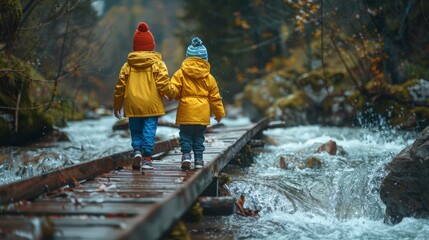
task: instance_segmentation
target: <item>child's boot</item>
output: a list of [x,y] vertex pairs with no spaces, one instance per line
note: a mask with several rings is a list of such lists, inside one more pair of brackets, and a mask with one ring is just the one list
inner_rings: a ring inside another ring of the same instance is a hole
[[154,170],[153,165],[151,157],[143,157],[143,159],[141,161],[141,168],[139,169],[144,170]]
[[132,164],[132,168],[135,169],[140,169],[140,166],[142,158],[142,153],[140,149],[141,148],[135,148],[131,153],[133,163]]
[[189,170],[191,167],[191,154],[189,153],[183,153],[182,156],[181,165],[181,169],[184,170]]
[[195,169],[200,169],[204,167],[203,154],[203,153],[196,152],[195,154],[194,152],[194,161]]

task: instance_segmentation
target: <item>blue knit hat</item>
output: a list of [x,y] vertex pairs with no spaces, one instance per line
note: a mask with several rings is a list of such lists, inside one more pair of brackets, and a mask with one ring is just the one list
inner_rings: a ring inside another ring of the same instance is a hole
[[208,61],[208,54],[207,50],[203,44],[202,40],[197,37],[194,37],[191,42],[191,45],[188,46],[186,53],[186,57],[198,57]]

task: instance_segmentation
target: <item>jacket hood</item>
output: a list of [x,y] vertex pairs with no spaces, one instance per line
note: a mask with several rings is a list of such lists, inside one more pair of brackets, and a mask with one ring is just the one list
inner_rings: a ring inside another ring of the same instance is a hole
[[157,52],[149,51],[136,51],[128,54],[128,64],[132,67],[139,69],[143,69],[152,66],[153,64],[162,60],[161,54]]
[[200,79],[205,77],[209,75],[210,73],[210,64],[206,61],[200,58],[196,57],[189,57],[184,60],[182,64],[181,68],[184,72],[188,76],[193,79]]

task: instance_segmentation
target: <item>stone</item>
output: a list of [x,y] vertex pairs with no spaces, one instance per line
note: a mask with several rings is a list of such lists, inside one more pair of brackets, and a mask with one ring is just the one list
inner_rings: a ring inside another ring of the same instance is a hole
[[385,223],[394,224],[401,222],[404,217],[425,218],[429,218],[429,156],[429,127],[427,127],[418,137],[414,143],[404,149],[397,155],[393,159],[388,165],[389,172],[382,181],[380,189],[380,197],[386,206],[385,219]]
[[306,164],[301,161],[298,157],[291,155],[281,155],[279,161],[279,168],[281,168],[285,169],[290,167],[295,166],[300,169],[302,169],[306,168]]
[[279,168],[283,169],[287,169],[288,167],[288,162],[287,164],[285,156],[281,156],[279,160]]
[[306,164],[307,168],[321,168],[322,164],[322,161],[319,159],[315,157],[310,157],[308,158],[307,158],[305,162],[306,162]]
[[337,145],[335,141],[331,140],[329,140],[329,141],[319,147],[316,151],[318,153],[320,153],[324,151],[331,155],[336,155],[337,151]]

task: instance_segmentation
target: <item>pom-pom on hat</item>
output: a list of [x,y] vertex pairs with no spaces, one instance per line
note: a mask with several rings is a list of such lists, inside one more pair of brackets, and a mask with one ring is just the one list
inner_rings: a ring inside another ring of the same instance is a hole
[[143,22],[140,22],[133,37],[133,51],[153,51],[155,48],[155,43],[154,38],[152,34],[149,30],[149,28],[147,24]]
[[188,47],[186,53],[186,57],[198,57],[208,61],[208,54],[207,50],[203,44],[202,40],[197,37],[194,37],[191,42],[191,43]]

